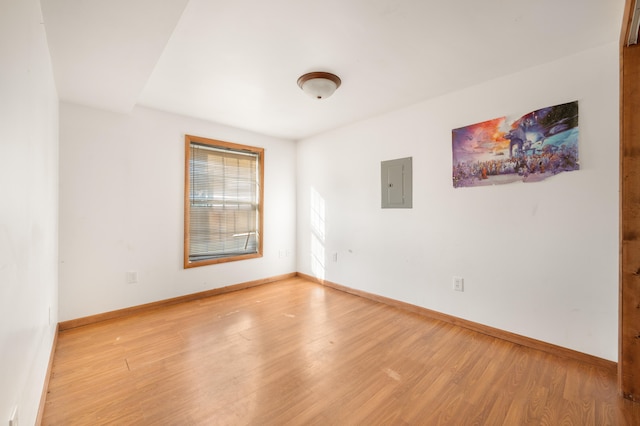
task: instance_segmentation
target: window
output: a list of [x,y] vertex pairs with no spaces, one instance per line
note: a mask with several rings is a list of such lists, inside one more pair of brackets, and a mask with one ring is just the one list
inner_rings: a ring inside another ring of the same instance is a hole
[[184,263],[185,268],[258,257],[262,257],[263,197],[263,179],[264,149],[186,135],[185,140],[185,210]]

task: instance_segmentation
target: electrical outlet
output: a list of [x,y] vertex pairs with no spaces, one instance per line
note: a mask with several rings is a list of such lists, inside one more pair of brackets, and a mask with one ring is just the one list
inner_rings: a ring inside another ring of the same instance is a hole
[[465,291],[464,290],[464,279],[461,277],[453,277],[453,290],[461,292]]
[[133,284],[138,283],[138,272],[136,271],[131,271],[127,272],[127,283],[129,284]]
[[332,256],[333,262],[338,262],[338,253],[336,252],[334,252]]

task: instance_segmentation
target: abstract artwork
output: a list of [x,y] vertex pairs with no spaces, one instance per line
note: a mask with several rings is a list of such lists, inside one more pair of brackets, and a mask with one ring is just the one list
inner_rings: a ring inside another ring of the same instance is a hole
[[456,188],[510,183],[515,181],[538,182],[561,172],[579,170],[578,145],[578,101],[543,108],[527,114],[509,124],[505,117],[498,118],[452,130],[453,162],[453,186]]

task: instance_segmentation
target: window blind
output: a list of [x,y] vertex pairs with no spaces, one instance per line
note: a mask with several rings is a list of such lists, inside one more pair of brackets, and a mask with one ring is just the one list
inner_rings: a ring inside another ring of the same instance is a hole
[[260,235],[259,224],[259,157],[257,153],[215,148],[207,145],[191,142],[189,168],[190,173],[189,204],[189,262],[223,257],[257,253]]

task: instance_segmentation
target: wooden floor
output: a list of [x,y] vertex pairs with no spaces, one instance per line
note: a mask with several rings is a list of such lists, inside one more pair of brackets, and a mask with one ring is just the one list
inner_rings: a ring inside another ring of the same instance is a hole
[[307,425],[468,425],[640,425],[640,406],[617,396],[615,375],[608,370],[530,349],[315,284],[300,278],[293,279],[169,307],[122,319],[112,320],[61,332],[58,338],[43,420],[44,425]]

